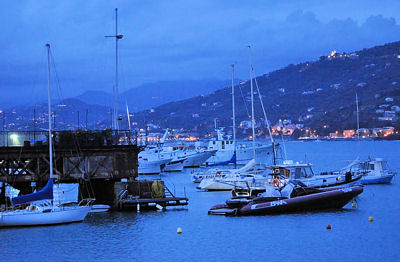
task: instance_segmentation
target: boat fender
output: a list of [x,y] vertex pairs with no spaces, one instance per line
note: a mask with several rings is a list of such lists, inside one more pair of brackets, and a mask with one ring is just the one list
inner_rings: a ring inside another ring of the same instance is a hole
[[273,179],[272,184],[273,187],[279,187],[279,180],[277,179]]

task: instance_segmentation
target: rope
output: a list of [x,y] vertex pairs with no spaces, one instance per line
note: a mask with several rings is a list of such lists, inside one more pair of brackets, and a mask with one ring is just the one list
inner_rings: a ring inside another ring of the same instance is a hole
[[244,103],[247,114],[248,117],[250,114],[247,106],[246,101],[243,94],[240,83],[239,85],[239,89],[241,94],[242,100],[243,98],[243,103]]

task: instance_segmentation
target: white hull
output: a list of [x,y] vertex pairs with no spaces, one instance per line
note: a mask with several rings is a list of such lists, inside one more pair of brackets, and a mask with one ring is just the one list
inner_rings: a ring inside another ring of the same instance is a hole
[[225,191],[234,189],[236,187],[246,187],[255,183],[259,184],[264,182],[268,180],[263,178],[259,176],[255,177],[251,175],[236,175],[232,177],[220,178],[203,179],[197,188],[200,189],[208,191]]
[[110,208],[110,206],[109,205],[97,204],[91,206],[91,211],[90,209],[89,213],[97,213],[108,212]]
[[173,161],[167,164],[163,170],[161,171],[168,172],[181,172],[183,169],[183,160],[179,161]]
[[159,174],[167,163],[171,161],[171,159],[161,159],[159,160],[153,160],[151,161],[139,160],[138,174]]
[[[231,160],[234,153],[233,149],[223,149],[218,151],[206,161],[206,164],[215,164]],[[272,154],[272,146],[260,146],[256,147],[256,165],[267,165],[269,159]],[[244,165],[248,163],[253,157],[253,148],[251,147],[241,148],[239,145],[236,151],[236,161],[237,165]]]
[[90,206],[75,206],[71,207],[54,208],[51,211],[45,212],[38,210],[31,211],[25,210],[6,211],[0,213],[0,227],[21,226],[30,226],[49,225],[70,223],[75,222],[79,222],[84,220],[91,208]]
[[204,162],[212,156],[215,151],[207,151],[205,152],[197,152],[194,154],[187,157],[183,164],[184,167],[197,167],[201,166]]

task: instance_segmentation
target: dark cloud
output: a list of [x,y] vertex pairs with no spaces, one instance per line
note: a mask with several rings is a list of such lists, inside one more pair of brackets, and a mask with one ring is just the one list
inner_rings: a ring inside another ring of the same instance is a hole
[[112,90],[114,69],[114,41],[103,37],[114,33],[114,8],[118,5],[120,32],[125,36],[120,42],[120,88],[125,91],[142,83],[162,80],[214,78],[229,79],[231,62],[237,62],[237,77],[248,78],[248,44],[252,43],[254,66],[257,72],[262,74],[289,64],[314,59],[335,49],[339,51],[351,51],[399,40],[400,28],[396,21],[400,8],[395,0],[386,1],[384,6],[379,0],[357,0],[340,3],[320,0],[300,1],[186,1],[182,0],[166,1],[55,1],[33,0],[32,1],[0,2],[0,27],[2,31],[0,39],[0,86],[4,98],[10,100],[16,93],[20,94],[18,101],[40,95],[41,83],[45,85],[45,42],[51,42],[62,90],[65,96],[72,96],[87,90]]

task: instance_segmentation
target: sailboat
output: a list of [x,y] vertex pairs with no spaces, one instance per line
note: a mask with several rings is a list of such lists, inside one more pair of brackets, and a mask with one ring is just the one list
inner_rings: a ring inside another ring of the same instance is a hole
[[[254,104],[253,72],[251,56],[251,47],[248,45],[249,49],[250,75],[251,101],[251,105],[252,111],[251,115],[252,129],[252,159],[248,162],[244,168],[240,169],[235,169],[231,171],[213,170],[214,174],[207,175],[201,180],[199,186],[196,188],[210,191],[213,190],[231,190],[238,186],[245,184],[252,183],[262,183],[267,181],[266,177],[264,177],[257,173],[255,169],[257,162],[257,158],[255,140],[255,127]],[[234,142],[236,137],[235,134],[235,116],[233,118],[233,128]],[[232,68],[232,92],[234,95],[233,74],[233,65]],[[234,157],[236,154],[236,147],[234,144]],[[233,116],[234,116],[234,100],[233,102]]]
[[[78,205],[69,206],[57,205],[54,203],[53,186],[53,161],[51,112],[50,85],[50,45],[46,43],[47,55],[48,92],[48,120],[49,128],[48,132],[49,138],[49,144],[50,174],[48,182],[40,191],[25,195],[14,197],[11,201],[14,209],[4,211],[0,213],[0,227],[21,226],[30,226],[49,225],[79,222],[84,220],[91,208],[89,205],[82,206]],[[24,209],[20,209],[20,207],[25,207]]]
[[[236,165],[245,165],[254,158],[255,158],[257,166],[266,166],[271,153],[274,153],[274,145],[256,144],[253,138],[252,144],[238,144],[236,137],[236,127],[235,104],[234,72],[234,65],[232,64],[232,103],[232,128],[233,140],[228,135],[228,139],[224,139],[222,132],[224,128],[217,128],[217,124],[215,121],[215,130],[217,134],[217,138],[208,142],[207,150],[217,150],[206,162],[206,167],[221,166],[232,164],[236,167]],[[254,112],[254,100],[252,103],[252,115]],[[200,142],[196,142],[196,147],[201,147]],[[252,67],[250,73],[250,77],[253,77]],[[254,138],[256,132],[252,132],[252,137]],[[254,120],[252,117],[252,130],[253,128]],[[249,80],[252,86],[253,80]]]

